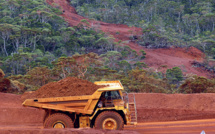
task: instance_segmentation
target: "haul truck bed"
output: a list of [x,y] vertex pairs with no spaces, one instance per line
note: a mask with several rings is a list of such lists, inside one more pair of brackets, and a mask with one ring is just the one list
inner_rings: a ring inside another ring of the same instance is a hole
[[93,112],[93,110],[99,99],[101,94],[101,92],[95,92],[93,95],[79,96],[62,97],[46,98],[28,99],[22,104],[25,106],[37,107],[39,108],[50,109],[63,111],[79,113],[88,114],[92,114]]

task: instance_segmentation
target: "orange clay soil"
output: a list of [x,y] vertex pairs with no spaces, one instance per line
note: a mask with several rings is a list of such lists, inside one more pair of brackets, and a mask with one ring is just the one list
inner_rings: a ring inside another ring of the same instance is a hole
[[51,82],[43,86],[34,92],[29,94],[23,94],[22,99],[31,98],[43,98],[54,97],[71,96],[89,95],[91,95],[99,88],[103,87],[105,86],[100,86],[96,85],[93,83],[86,80],[79,79],[74,77],[68,77],[66,78],[61,80],[57,82]]
[[[156,71],[160,71],[164,73],[165,73],[166,69],[178,66],[181,68],[184,74],[190,74],[190,73],[199,75],[200,76],[204,76],[209,78],[208,74],[207,72],[200,69],[194,68],[191,63],[194,60],[201,62],[203,61],[204,54],[199,50],[194,47],[188,48],[190,49],[180,48],[158,49],[148,49],[141,46],[134,42],[130,41],[129,36],[134,35],[141,35],[142,28],[130,27],[126,25],[118,24],[112,24],[99,21],[91,20],[82,16],[78,15],[75,9],[71,6],[67,0],[46,0],[48,4],[49,4],[55,7],[60,7],[61,10],[62,8],[62,13],[64,14],[60,15],[68,22],[70,26],[75,26],[82,22],[81,21],[82,19],[86,19],[90,24],[92,26],[97,29],[101,29],[104,32],[108,34],[113,36],[115,38],[115,42],[120,40],[126,42],[128,42],[124,44],[129,46],[134,50],[136,50],[138,54],[140,54],[139,50],[144,50],[147,54],[145,59],[143,61]],[[165,68],[163,67],[161,66],[165,66]]]
[[45,112],[46,111],[35,108],[25,107],[22,106],[21,95],[17,95],[8,93],[0,93],[0,126],[19,125],[37,125],[41,126],[43,122],[44,114],[45,116]]
[[183,120],[204,119],[208,119],[215,118],[215,94],[211,94],[207,93],[203,94],[160,94],[154,93],[156,94],[150,93],[135,93],[137,108],[138,122],[143,122],[164,121],[170,121]]

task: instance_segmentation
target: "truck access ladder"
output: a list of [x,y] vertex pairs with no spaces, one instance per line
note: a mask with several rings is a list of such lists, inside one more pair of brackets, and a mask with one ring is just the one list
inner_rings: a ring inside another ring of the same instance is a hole
[[129,105],[129,109],[131,116],[131,124],[136,125],[137,123],[137,111],[136,106],[135,95],[133,92],[132,94],[128,94]]

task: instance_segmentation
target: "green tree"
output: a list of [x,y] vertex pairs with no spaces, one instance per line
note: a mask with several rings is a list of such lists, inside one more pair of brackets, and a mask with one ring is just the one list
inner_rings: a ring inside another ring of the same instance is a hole
[[30,84],[37,86],[37,85],[41,86],[47,84],[51,78],[50,79],[51,74],[51,70],[49,69],[47,68],[49,67],[36,67],[34,68],[29,71],[28,71],[26,75],[28,76],[28,81],[26,81]]
[[0,35],[3,40],[4,44],[3,42],[3,49],[7,57],[8,56],[7,47],[6,49],[7,45],[7,42],[9,39],[12,33],[12,31],[13,25],[7,24],[0,24]]
[[166,73],[166,77],[169,81],[171,83],[176,83],[183,80],[183,74],[180,68],[178,67],[174,67],[171,69],[167,69]]
[[131,66],[129,62],[125,60],[123,60],[118,63],[120,68],[120,69],[124,71],[125,75],[127,75],[127,73],[130,69],[131,71]]
[[120,59],[122,57],[121,53],[120,53],[116,51],[109,51],[105,54],[103,54],[99,56],[106,59],[105,64],[108,65],[109,68],[114,69],[116,68],[117,64],[117,63]]

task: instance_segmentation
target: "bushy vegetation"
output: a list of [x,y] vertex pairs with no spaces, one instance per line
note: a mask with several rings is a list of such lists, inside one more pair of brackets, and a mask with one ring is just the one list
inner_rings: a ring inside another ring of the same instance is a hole
[[128,60],[132,58],[138,57],[135,51],[132,50],[128,47],[123,47],[117,46],[112,37],[106,35],[101,31],[97,30],[92,27],[88,27],[88,23],[86,20],[82,20],[80,24],[74,27],[70,27],[64,19],[59,16],[62,12],[57,8],[58,6],[56,4],[56,9],[50,6],[43,0],[33,1],[35,0],[12,0],[8,1],[0,0],[1,7],[0,14],[1,19],[0,20],[0,61],[1,67],[7,75],[11,75],[24,74],[35,67],[42,66],[46,66],[51,69],[53,66],[52,62],[63,56],[71,56],[75,54],[83,54],[88,53],[92,51],[105,56],[113,56],[115,51],[121,55],[120,60],[125,57]]
[[25,85],[17,81],[12,81],[9,79],[8,78],[4,78],[4,74],[5,75],[3,71],[3,70],[0,69],[0,92],[9,93],[22,93],[26,90]]
[[[77,54],[70,57],[61,57],[55,62],[53,62],[53,68],[51,69],[44,67],[36,67],[29,71],[24,75],[12,75],[8,77],[10,79],[14,81],[19,81],[26,84],[30,90],[34,90],[47,83],[51,81],[57,81],[68,76],[72,76],[77,77],[91,81],[110,80],[117,79],[121,81],[126,91],[131,92],[146,92],[167,93],[171,93],[171,89],[170,85],[166,79],[160,79],[164,76],[160,73],[156,73],[152,70],[147,68],[143,70],[133,64],[131,64],[124,60],[120,61],[121,62],[115,61],[111,62],[111,66],[112,67],[108,67],[103,58],[94,53],[90,53],[86,54],[78,55]],[[124,64],[122,68],[121,64]],[[112,65],[114,63],[114,68]]]
[[183,84],[179,87],[179,91],[183,93],[214,93],[215,91],[215,80],[213,79],[207,79],[203,77],[195,76],[191,76],[187,78]]
[[[114,42],[114,38],[93,27],[89,27],[87,20],[82,20],[78,26],[70,27],[63,18],[59,16],[63,12],[55,4],[55,8],[50,6],[43,0],[7,0],[9,1],[0,0],[0,63],[1,67],[0,72],[1,81],[6,85],[1,85],[4,92],[9,89],[8,84],[18,90],[11,90],[11,92],[29,90],[35,90],[51,81],[57,81],[68,76],[73,76],[92,81],[119,79],[125,87],[126,91],[131,92],[182,93],[213,92],[213,80],[202,78],[194,77],[194,79],[188,79],[184,80],[180,67],[175,67],[168,69],[166,73],[155,72],[151,69],[142,61],[147,55],[143,50],[139,51],[140,55],[122,42]],[[109,0],[71,0],[72,5],[76,6],[78,13],[87,17],[108,22],[125,24],[143,28],[143,32],[142,36],[136,37],[135,33],[131,40],[135,40],[140,44],[149,48],[168,47],[173,45],[180,46],[187,46],[194,45],[210,55],[215,55],[213,17],[214,9],[214,1],[206,1],[202,2],[178,0],[177,1],[169,0],[153,1],[129,0],[119,0],[115,1]],[[195,88],[199,86],[198,90],[191,87],[189,83],[192,83]],[[7,80],[3,78],[6,73]],[[198,83],[204,83],[200,87]]]
[[171,69],[167,69],[166,74],[166,78],[168,79],[169,83],[177,84],[179,82],[183,80],[183,74],[180,68],[178,67],[174,67]]

